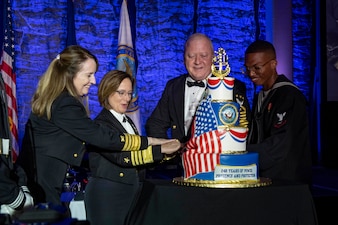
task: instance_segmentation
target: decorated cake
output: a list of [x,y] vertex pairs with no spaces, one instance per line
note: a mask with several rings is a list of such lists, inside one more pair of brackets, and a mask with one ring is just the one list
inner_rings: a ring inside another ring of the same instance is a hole
[[258,153],[246,152],[246,142],[248,131],[248,122],[246,119],[246,110],[241,99],[237,99],[233,102],[233,91],[235,78],[229,76],[230,70],[228,62],[228,56],[223,48],[219,48],[216,54],[212,68],[212,75],[207,82],[207,89],[204,97],[197,108],[196,114],[192,124],[192,136],[186,146],[186,150],[182,155],[182,162],[184,170],[184,178],[173,179],[175,183],[181,183],[196,186],[208,186],[235,187],[239,185],[242,187],[253,186],[261,186],[270,182],[262,182],[259,176]]

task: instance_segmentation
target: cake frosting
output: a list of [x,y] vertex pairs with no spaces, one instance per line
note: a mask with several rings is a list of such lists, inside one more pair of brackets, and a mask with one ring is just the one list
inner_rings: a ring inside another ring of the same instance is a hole
[[232,93],[232,92],[234,85],[235,78],[231,77],[226,77],[223,79],[219,79],[219,77],[210,77],[208,80],[208,89],[209,95],[211,95],[213,100],[215,101],[219,100],[220,101],[232,101],[233,98]]
[[243,99],[237,99],[233,102],[233,91],[235,78],[229,76],[230,70],[228,62],[228,58],[224,49],[219,48],[215,57],[212,69],[213,76],[209,77],[207,81],[207,89],[204,97],[197,108],[195,116],[192,123],[192,137],[188,142],[186,146],[186,150],[182,155],[182,162],[184,170],[184,179],[192,179],[204,181],[239,182],[255,182],[259,180],[258,167],[258,154],[246,152],[246,143],[248,131],[248,121],[246,121],[246,110],[243,104]]

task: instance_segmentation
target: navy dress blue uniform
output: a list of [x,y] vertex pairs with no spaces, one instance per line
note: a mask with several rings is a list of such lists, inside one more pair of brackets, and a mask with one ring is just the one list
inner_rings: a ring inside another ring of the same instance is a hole
[[[152,148],[136,151],[109,152],[93,146],[88,146],[89,156],[89,163],[91,175],[85,189],[85,202],[87,218],[91,225],[124,225],[130,208],[134,200],[137,200],[137,195],[142,181],[144,177],[144,166],[154,163],[162,161],[164,156],[161,152],[160,146],[152,146]],[[102,126],[106,126],[114,132],[128,133],[120,121],[108,110],[104,108],[94,120]],[[126,116],[127,120],[125,123],[130,123],[136,135],[138,132],[134,124],[130,118]]]
[[307,102],[305,97],[299,89],[287,78],[283,75],[279,75],[270,91],[266,95],[260,105],[257,97],[255,98],[253,106],[253,113],[249,136],[247,142],[248,143],[247,150],[259,153],[259,176],[266,177],[276,180],[286,180],[307,183],[311,183],[311,171],[312,165],[308,115],[307,112]]

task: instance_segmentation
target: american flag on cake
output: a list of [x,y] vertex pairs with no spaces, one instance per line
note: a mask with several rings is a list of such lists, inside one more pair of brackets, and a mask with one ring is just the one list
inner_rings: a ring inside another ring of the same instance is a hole
[[186,146],[187,150],[182,154],[183,163],[185,174],[184,173],[185,178],[188,178],[202,172],[209,172],[213,171],[216,165],[219,164],[219,156],[222,152],[221,143],[219,136],[227,132],[223,130],[217,130],[216,118],[212,109],[211,104],[211,96],[209,96],[205,99],[203,99],[197,109],[195,117],[192,124],[192,138],[188,142]]

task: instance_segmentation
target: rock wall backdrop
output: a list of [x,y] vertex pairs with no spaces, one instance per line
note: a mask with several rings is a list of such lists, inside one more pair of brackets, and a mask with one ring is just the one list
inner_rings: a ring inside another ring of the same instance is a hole
[[[168,80],[186,72],[183,62],[183,48],[185,40],[194,32],[201,32],[206,34],[212,39],[215,49],[222,46],[228,53],[232,76],[243,81],[247,84],[248,95],[251,101],[254,93],[252,83],[239,71],[244,61],[244,51],[248,44],[257,38],[265,39],[265,0],[229,0],[225,1],[201,0],[135,0],[128,3],[133,9],[135,21],[132,25],[135,31],[135,51],[138,59],[137,84],[142,127],[154,108]],[[13,0],[13,13],[15,37],[15,61],[17,80],[17,96],[20,144],[24,131],[24,127],[30,112],[30,100],[35,90],[39,78],[46,69],[53,58],[66,47],[67,31],[67,0]],[[77,44],[89,49],[98,57],[100,65],[96,76],[98,84],[106,72],[115,68],[117,51],[120,9],[122,0],[73,0],[76,38]],[[313,43],[313,1],[301,0],[292,0],[293,48],[293,65],[294,71],[293,78],[307,97],[311,99],[313,72],[311,68]],[[90,90],[90,107],[93,118],[101,110],[96,97],[97,85]]]

